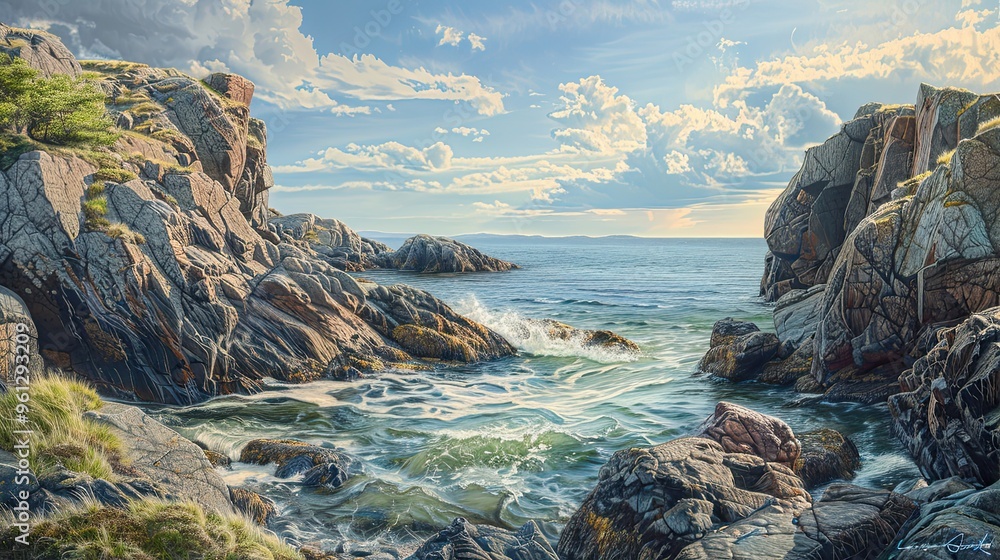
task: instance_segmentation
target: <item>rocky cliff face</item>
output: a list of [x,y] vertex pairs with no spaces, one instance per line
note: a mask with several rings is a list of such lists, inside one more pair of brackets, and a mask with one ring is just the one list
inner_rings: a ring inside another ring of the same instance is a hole
[[[0,283],[21,298],[37,325],[41,350],[48,362],[88,378],[107,394],[167,403],[188,403],[224,393],[255,391],[264,376],[300,382],[326,375],[354,375],[423,357],[465,361],[486,360],[515,352],[502,337],[456,313],[425,292],[358,281],[341,271],[389,248],[363,239],[339,222],[311,217],[274,217],[267,207],[267,191],[273,183],[266,159],[266,133],[263,123],[249,116],[253,84],[238,76],[215,74],[203,82],[177,72],[130,63],[101,61],[82,64],[108,96],[107,105],[124,132],[112,150],[48,149],[26,153],[0,175]],[[54,37],[2,28],[9,40],[24,38],[16,52],[44,71],[79,73],[80,66]]]
[[[921,334],[1000,303],[1000,288],[995,271],[1000,263],[1000,231],[995,220],[1000,204],[996,167],[1000,159],[1000,133],[996,119],[1000,114],[1000,97],[950,88],[938,89],[923,84],[914,107],[867,105],[833,137],[807,152],[803,166],[768,211],[765,228],[769,249],[761,294],[786,311],[775,326],[795,325],[793,345],[803,340],[802,324],[815,333],[812,370],[815,381],[829,397],[876,402],[899,390],[898,376],[907,368]],[[789,304],[806,299],[808,287],[818,302],[797,312]]]

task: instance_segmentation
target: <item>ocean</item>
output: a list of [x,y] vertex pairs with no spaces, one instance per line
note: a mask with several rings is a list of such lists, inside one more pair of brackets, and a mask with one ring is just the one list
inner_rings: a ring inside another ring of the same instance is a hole
[[[885,406],[821,403],[788,389],[754,383],[732,384],[696,374],[698,361],[707,349],[713,322],[726,316],[755,321],[763,330],[773,330],[770,306],[757,297],[766,245],[759,239],[516,238],[483,236],[472,243],[488,254],[520,264],[523,269],[505,273],[427,275],[375,270],[358,274],[383,284],[406,283],[429,291],[459,311],[505,335],[519,350],[519,355],[491,363],[437,366],[433,371],[385,373],[351,382],[322,381],[296,386],[272,382],[270,390],[254,396],[230,396],[187,408],[146,407],[151,413],[183,434],[237,458],[241,447],[255,437],[290,438],[339,447],[364,460],[366,472],[336,490],[303,489],[296,481],[273,478],[274,468],[237,464],[223,475],[230,485],[242,484],[275,500],[281,517],[274,530],[296,543],[319,541],[331,546],[340,541],[408,543],[428,537],[457,517],[512,528],[534,519],[551,540],[597,482],[599,469],[616,450],[653,445],[690,433],[710,414],[719,400],[731,401],[783,419],[797,432],[829,426],[851,437],[862,451],[863,465],[856,479],[862,485],[887,488],[920,474],[900,444],[888,432],[889,416]],[[640,355],[617,354],[551,338],[524,325],[524,318],[552,318],[580,328],[613,330],[641,345]]]

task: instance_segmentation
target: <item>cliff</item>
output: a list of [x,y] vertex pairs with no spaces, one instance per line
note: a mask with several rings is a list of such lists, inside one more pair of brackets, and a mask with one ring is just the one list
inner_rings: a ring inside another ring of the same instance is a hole
[[[274,183],[267,160],[266,125],[249,114],[254,85],[238,75],[214,74],[201,81],[177,71],[118,61],[76,61],[54,35],[0,26],[0,50],[23,59],[42,76],[65,73],[102,90],[119,139],[111,146],[51,145],[24,136],[14,139],[19,151],[7,150],[0,174],[0,283],[21,298],[39,331],[38,343],[46,363],[89,379],[102,393],[126,399],[185,404],[221,394],[256,391],[264,377],[303,382],[323,376],[348,377],[393,366],[416,368],[421,357],[471,362],[511,355],[515,349],[498,334],[459,315],[433,296],[416,289],[357,280],[345,272],[386,265],[392,252],[387,246],[362,238],[341,222],[306,215],[282,216],[268,208],[268,192]],[[454,270],[478,270],[501,263],[475,252],[482,261],[468,265],[448,251],[435,250],[432,242],[424,253],[448,257]],[[422,271],[419,259],[409,258],[406,266]]]

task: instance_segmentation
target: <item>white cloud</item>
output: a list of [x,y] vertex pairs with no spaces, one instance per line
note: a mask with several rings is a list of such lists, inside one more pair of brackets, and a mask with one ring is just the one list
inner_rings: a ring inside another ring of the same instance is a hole
[[603,153],[620,153],[632,151],[643,145],[646,141],[645,130],[642,120],[635,112],[633,100],[624,95],[618,95],[618,89],[605,84],[600,76],[590,76],[579,81],[560,85],[562,108],[550,113],[549,117],[562,124],[563,128],[554,131],[553,135],[564,147]]
[[453,152],[451,147],[441,142],[437,142],[426,148],[422,149],[404,145],[398,142],[391,141],[382,144],[361,146],[353,143],[342,149],[332,147],[322,151],[319,157],[306,159],[293,165],[274,166],[275,173],[301,173],[342,169],[395,170],[426,171],[442,171],[450,169],[453,157]]
[[476,50],[485,51],[485,44],[486,38],[471,32],[468,35],[468,39],[471,45],[471,49],[474,51]]
[[872,45],[862,42],[833,44],[827,43],[818,44],[807,54],[796,54],[760,61],[751,67],[736,67],[714,90],[716,103],[723,107],[754,92],[779,87],[786,84],[811,84],[863,78],[887,79],[897,76],[918,76],[921,80],[980,89],[994,87],[1000,76],[1000,27],[990,26],[980,32],[975,25],[984,19],[983,13],[966,11],[957,16],[963,25],[932,32],[903,36]]
[[435,29],[435,34],[440,35],[439,46],[459,46],[465,39],[469,44],[472,51],[485,51],[485,44],[486,38],[473,32],[466,34],[455,27],[438,24]]
[[363,55],[350,58],[336,54],[330,54],[323,57],[316,78],[322,88],[334,90],[367,100],[427,99],[465,101],[475,107],[480,114],[488,116],[504,112],[503,95],[491,88],[482,84],[478,78],[471,75],[435,74],[422,67],[409,69],[389,65],[373,55]]
[[[232,0],[220,3],[216,0],[146,0],[138,4],[129,0],[90,0],[86,2],[62,2],[45,21],[37,18],[41,11],[29,1],[4,5],[6,21],[58,30],[69,48],[77,53],[98,53],[107,57],[128,59],[161,67],[175,67],[200,78],[213,70],[239,73],[256,83],[255,97],[287,109],[327,110],[339,115],[370,114],[374,109],[362,102],[425,99],[468,102],[485,116],[504,112],[501,94],[484,85],[476,76],[433,73],[423,68],[407,68],[390,65],[371,55],[317,54],[312,38],[302,33],[302,11],[287,0]],[[345,44],[349,53],[364,49]],[[362,101],[360,105],[343,97]]]
[[458,46],[462,40],[464,33],[452,27],[439,24],[435,30],[435,34],[440,34],[441,38],[438,45],[445,45]]

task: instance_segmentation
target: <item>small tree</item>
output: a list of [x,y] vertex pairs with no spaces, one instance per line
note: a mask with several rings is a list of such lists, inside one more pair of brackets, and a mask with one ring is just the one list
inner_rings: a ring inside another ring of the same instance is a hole
[[47,78],[41,77],[21,59],[4,55],[0,60],[0,126],[19,134],[26,134],[36,140],[48,143],[68,145],[111,145],[118,138],[104,104],[105,94],[91,82],[60,74]]

